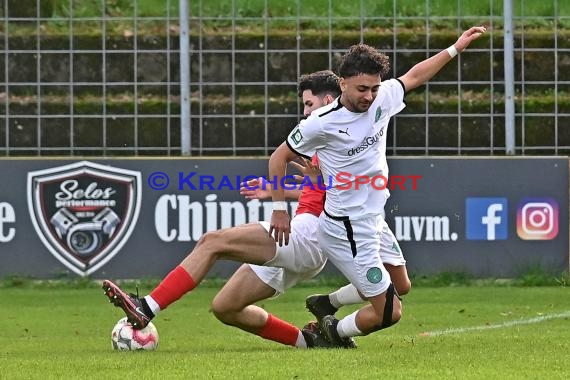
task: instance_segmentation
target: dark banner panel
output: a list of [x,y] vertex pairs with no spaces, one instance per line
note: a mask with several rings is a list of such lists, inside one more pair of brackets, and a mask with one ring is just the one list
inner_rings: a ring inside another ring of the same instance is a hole
[[[239,193],[239,186],[245,180],[267,175],[267,159],[215,159],[25,160],[9,159],[0,161],[0,170],[5,185],[0,187],[0,276],[23,275],[38,278],[56,278],[68,274],[83,276],[121,278],[162,277],[188,254],[204,232],[270,218],[272,204],[268,201],[246,200]],[[556,274],[568,269],[568,160],[560,158],[420,158],[389,159],[391,170],[387,185],[392,193],[386,208],[386,219],[400,242],[412,274],[432,274],[444,271],[464,272],[477,277],[512,277],[536,267]],[[220,261],[209,275],[228,276],[239,264]],[[289,202],[292,213],[297,202]],[[326,273],[335,273],[334,268],[327,267]]]
[[477,159],[391,159],[391,174],[418,174],[422,176],[416,190],[394,188],[386,209],[386,219],[400,242],[411,273],[430,274],[445,271],[466,273],[479,277],[512,277],[526,272],[535,267],[548,272],[559,273],[568,270],[568,163],[566,159],[535,158],[481,158]]

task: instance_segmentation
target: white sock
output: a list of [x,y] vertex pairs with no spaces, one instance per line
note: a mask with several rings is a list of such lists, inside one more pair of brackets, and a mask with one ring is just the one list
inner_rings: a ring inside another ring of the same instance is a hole
[[329,299],[332,305],[337,309],[344,305],[348,305],[362,303],[364,300],[360,296],[356,288],[351,283],[341,288],[330,294],[329,295]]
[[144,298],[151,311],[155,316],[161,311],[160,307],[156,301],[149,295],[148,295],[144,297]]
[[364,335],[359,329],[356,324],[356,316],[358,312],[357,310],[351,314],[340,320],[337,325],[337,331],[340,337],[348,337],[359,336]]
[[299,331],[295,347],[300,348],[307,348],[307,344],[305,339],[301,331]]

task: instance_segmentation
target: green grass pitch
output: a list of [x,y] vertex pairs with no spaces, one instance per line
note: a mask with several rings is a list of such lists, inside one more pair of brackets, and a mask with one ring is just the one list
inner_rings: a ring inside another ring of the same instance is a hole
[[[570,295],[567,287],[458,286],[454,287],[416,287],[404,300],[404,316],[400,323],[384,331],[356,339],[359,346],[357,350],[300,350],[270,342],[220,323],[209,311],[209,303],[218,288],[200,287],[160,314],[154,321],[160,335],[159,348],[153,352],[116,352],[111,349],[110,332],[115,322],[122,317],[122,311],[108,303],[100,288],[24,287],[0,288],[0,318],[2,325],[0,336],[0,379],[340,379],[567,379],[570,373],[568,357],[570,345]],[[261,305],[278,316],[300,327],[312,317],[304,308],[304,296],[333,289],[328,287],[314,286],[297,288],[274,300],[266,301]],[[340,317],[355,309],[351,307],[339,312]]]

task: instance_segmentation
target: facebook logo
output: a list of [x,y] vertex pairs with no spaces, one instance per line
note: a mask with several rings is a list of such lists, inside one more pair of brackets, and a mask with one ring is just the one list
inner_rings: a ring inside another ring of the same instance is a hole
[[466,238],[469,240],[506,240],[508,231],[508,221],[507,217],[508,213],[506,198],[466,198]]

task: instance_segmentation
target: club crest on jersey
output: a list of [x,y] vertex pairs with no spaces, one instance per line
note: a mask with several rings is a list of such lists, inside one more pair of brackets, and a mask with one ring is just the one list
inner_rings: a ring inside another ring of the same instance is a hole
[[291,135],[291,139],[295,144],[299,144],[303,138],[300,128],[297,127],[293,133]]
[[376,121],[377,123],[380,118],[382,114],[382,110],[381,107],[377,107],[375,115],[375,123]]
[[118,253],[133,232],[139,216],[141,199],[141,173],[85,161],[27,173],[27,200],[31,220],[40,239],[47,249],[64,265],[77,274],[83,276],[90,275],[105,264]]
[[369,282],[374,284],[379,283],[382,279],[382,272],[380,268],[376,267],[372,267],[367,271],[366,276]]
[[391,248],[392,248],[392,250],[398,253],[401,253],[401,251],[398,245],[394,242],[393,243],[393,244]]

